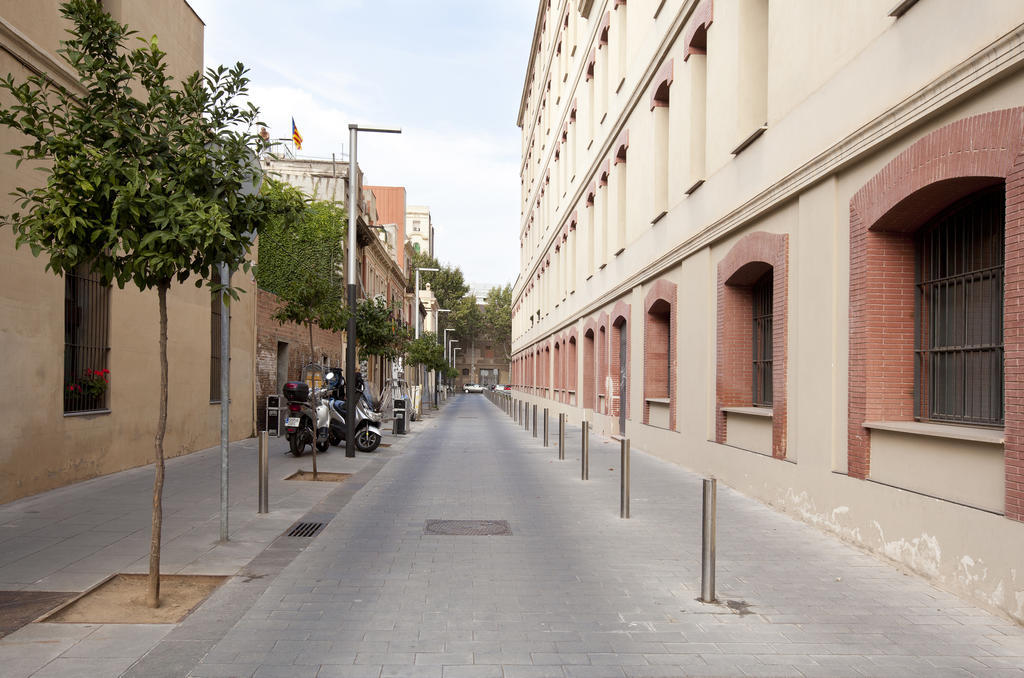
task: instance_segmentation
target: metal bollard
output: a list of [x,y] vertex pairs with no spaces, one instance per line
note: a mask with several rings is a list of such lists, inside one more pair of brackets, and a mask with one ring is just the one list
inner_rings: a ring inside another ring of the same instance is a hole
[[559,417],[558,448],[559,452],[559,460],[565,460],[565,414],[560,412]]
[[544,408],[543,413],[543,446],[548,448],[549,442],[549,412],[548,408]]
[[621,469],[620,492],[620,518],[626,519],[630,518],[630,440],[624,437],[620,442],[620,465]]
[[716,518],[716,490],[717,482],[715,478],[703,479],[703,514],[702,537],[702,567],[701,602],[710,603],[715,602]]
[[585,481],[589,479],[589,424],[586,420],[582,421],[581,446],[581,464],[582,468],[581,475],[581,479]]
[[537,419],[538,409],[535,403],[532,408],[532,429],[533,437],[536,438],[538,432],[537,423]]
[[269,512],[268,507],[269,500],[268,495],[269,484],[268,435],[268,431],[260,431],[258,434],[258,513],[264,514]]

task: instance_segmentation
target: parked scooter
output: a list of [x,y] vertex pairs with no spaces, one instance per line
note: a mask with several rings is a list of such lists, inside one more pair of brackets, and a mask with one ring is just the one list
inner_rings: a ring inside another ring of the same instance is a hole
[[[355,448],[362,452],[374,452],[379,446],[382,439],[380,427],[382,416],[378,402],[374,398],[362,377],[361,373],[356,372],[356,383],[357,399],[355,411],[356,416],[355,425]],[[347,413],[346,401],[342,399],[329,399],[331,443],[340,445],[345,439],[345,417]],[[344,393],[343,388],[339,387],[340,393]]]
[[[306,445],[315,446],[318,452],[325,452],[329,447],[330,417],[328,404],[324,399],[330,388],[326,387],[312,389],[304,382],[287,382],[282,391],[288,403],[289,416],[284,423],[291,453],[295,456],[301,456],[304,452]],[[326,378],[329,383],[334,377],[333,373],[327,373]]]

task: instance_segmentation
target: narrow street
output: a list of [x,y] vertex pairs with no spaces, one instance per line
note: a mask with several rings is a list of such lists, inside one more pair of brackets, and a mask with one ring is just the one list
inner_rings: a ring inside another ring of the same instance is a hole
[[[580,481],[579,428],[569,428],[566,461],[514,423],[483,396],[463,395],[451,400],[436,422],[381,468],[311,543],[278,573],[260,572],[259,559],[244,571],[252,578],[268,577],[264,591],[230,628],[218,628],[200,612],[179,626],[179,631],[223,635],[189,675],[318,678],[401,676],[507,678],[638,676],[1024,676],[1024,630],[719,485],[718,503],[718,606],[698,603],[700,560],[700,477],[634,450],[632,461],[632,519],[620,520],[618,444],[592,439],[590,481]],[[441,536],[424,534],[427,522],[433,519],[507,521],[511,536]],[[153,656],[173,656],[170,636],[153,650]],[[221,590],[204,607],[217,606],[226,594]]]

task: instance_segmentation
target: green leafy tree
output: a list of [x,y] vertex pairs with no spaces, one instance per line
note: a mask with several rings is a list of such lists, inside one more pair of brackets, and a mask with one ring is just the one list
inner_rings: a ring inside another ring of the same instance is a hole
[[[2,220],[16,232],[16,246],[28,245],[35,256],[46,253],[46,268],[61,276],[79,268],[98,274],[103,282],[157,290],[159,322],[160,402],[155,438],[155,472],[147,604],[158,607],[165,436],[168,398],[167,293],[173,282],[214,280],[217,264],[246,268],[251,234],[265,226],[274,208],[262,195],[242,192],[255,173],[247,160],[261,143],[254,131],[257,108],[237,103],[247,92],[248,79],[243,65],[210,69],[174,84],[166,72],[165,56],[155,36],[130,49],[126,44],[134,32],[110,18],[97,0],[71,0],[61,5],[61,12],[71,29],[57,52],[78,76],[81,86],[72,91],[37,73],[18,83],[10,73],[0,83],[12,103],[0,110],[0,123],[22,134],[26,142],[9,153],[43,172],[46,181],[34,188],[19,188],[14,192],[19,209]],[[220,292],[220,283],[209,282],[212,291]]]
[[489,291],[482,312],[483,335],[495,345],[500,347],[505,360],[511,360],[511,335],[512,331],[511,314],[512,287],[509,283],[504,286],[494,287]]
[[[437,260],[425,253],[416,253],[412,258],[412,269],[425,267],[441,269],[436,272],[424,271],[421,275],[421,286],[429,283],[434,294],[441,308],[453,309],[453,305],[469,292],[469,287],[466,283],[461,269],[447,264],[442,265]],[[410,278],[410,291],[415,282],[414,273]],[[444,320],[442,317],[442,327],[449,326],[444,324]]]
[[[260,233],[259,263],[256,267],[256,280],[260,287],[278,296],[281,306],[273,317],[281,324],[290,322],[308,326],[311,362],[314,356],[313,325],[329,331],[343,331],[348,317],[345,305],[345,285],[342,274],[347,218],[346,211],[335,203],[324,201],[312,201],[298,211],[287,213],[271,221]],[[291,204],[302,199],[298,189],[269,180],[265,192],[271,200]]]
[[420,337],[409,342],[407,350],[407,360],[410,365],[422,365],[429,370],[442,370],[447,367],[442,346],[438,342],[438,338],[433,332],[422,333]]
[[364,299],[357,304],[356,319],[357,341],[361,355],[370,355],[388,359],[394,359],[404,354],[410,335],[408,328],[404,327],[398,319],[400,313],[394,304],[389,304],[382,296],[374,299]]

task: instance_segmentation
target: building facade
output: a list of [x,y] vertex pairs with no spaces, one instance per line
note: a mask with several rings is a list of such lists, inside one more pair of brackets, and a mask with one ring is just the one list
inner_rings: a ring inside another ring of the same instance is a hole
[[[362,174],[359,170],[360,185],[358,193],[361,199],[357,227],[356,279],[358,300],[382,298],[396,306],[399,322],[409,324],[409,306],[406,302],[405,248],[401,246],[404,229],[404,187],[374,187],[362,185]],[[346,332],[331,332],[314,327],[312,351],[310,347],[309,329],[290,323],[280,323],[272,317],[280,303],[276,296],[265,290],[260,290],[257,320],[257,418],[261,426],[265,420],[266,396],[280,393],[284,383],[301,378],[303,364],[313,362],[345,370]],[[299,189],[310,198],[348,205],[348,162],[307,158],[265,158],[263,168],[274,177]],[[368,381],[379,387],[393,375],[393,364],[379,357],[357,355],[357,365]],[[397,214],[403,220],[392,221]]]
[[418,252],[424,252],[434,258],[434,227],[432,223],[430,208],[426,206],[409,205],[406,214],[407,236],[413,247]]
[[[8,358],[5,383],[19,385],[0,394],[0,406],[13,417],[0,433],[0,503],[96,476],[151,463],[159,406],[158,313],[156,292],[103,286],[90,274],[59,277],[45,270],[46,259],[33,257],[28,248],[15,249],[12,230],[0,228],[0,345]],[[206,288],[198,289],[190,281],[172,287],[168,296],[169,332],[169,395],[165,453],[169,458],[216,445],[220,440],[219,307]],[[42,73],[73,91],[81,86],[56,51],[67,27],[59,12],[59,0],[18,1],[4,0],[0,4],[0,73],[11,73],[21,81],[33,72]],[[146,0],[142,2],[103,1],[103,5],[117,19],[145,35],[158,34],[170,72],[178,81],[203,67],[203,23],[184,0]],[[243,289],[240,300],[231,304],[231,439],[246,438],[253,434],[255,287],[250,277],[236,274],[232,282]],[[0,160],[0,188],[4,213],[15,210],[10,191],[39,181],[42,175],[26,164],[17,169],[13,156]],[[75,389],[104,369],[109,384],[99,393],[81,397]],[[6,128],[0,128],[0,148],[9,149],[22,142]]]
[[545,0],[540,3],[519,114],[522,137],[521,269],[513,294],[513,380],[520,396],[592,423],[601,434],[628,436],[634,446],[708,475],[1019,620],[1024,620],[1024,582],[1016,574],[1024,555],[1024,419],[1018,391],[1024,316],[1018,313],[1021,151],[1024,146],[1024,6],[1001,0],[970,6],[953,0],[809,2],[766,0]]

